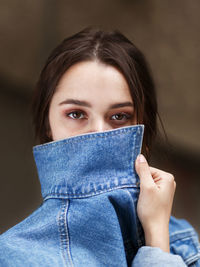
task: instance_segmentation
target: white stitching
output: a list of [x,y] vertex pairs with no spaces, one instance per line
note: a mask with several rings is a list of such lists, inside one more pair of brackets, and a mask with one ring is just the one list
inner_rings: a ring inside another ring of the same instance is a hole
[[[74,266],[72,260],[71,254],[70,253],[69,242],[69,238],[67,222],[67,215],[69,204],[69,200],[65,201],[63,199],[62,204],[62,205],[59,216],[59,224],[60,238],[62,253],[63,257],[65,260],[64,262],[65,266]],[[66,256],[66,249],[67,251],[68,259]],[[69,258],[69,263],[68,261]],[[65,203],[66,201],[66,205]]]
[[139,189],[139,187],[135,185],[122,185],[120,186],[108,189],[97,191],[99,192],[95,192],[88,194],[84,194],[80,195],[82,194],[74,195],[76,194],[71,195],[69,194],[52,192],[47,194],[47,195],[43,197],[44,201],[51,198],[62,198],[66,199],[73,198],[85,198],[90,197],[104,193],[112,191],[118,189],[128,188],[132,188]]

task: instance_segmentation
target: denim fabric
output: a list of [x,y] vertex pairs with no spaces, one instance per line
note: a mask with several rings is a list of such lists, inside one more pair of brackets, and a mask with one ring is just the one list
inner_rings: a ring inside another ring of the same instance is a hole
[[169,227],[170,237],[170,253],[180,255],[183,259],[187,266],[195,267],[200,267],[200,245],[196,231],[193,228],[186,220],[182,219],[177,219],[172,216],[171,215]]
[[58,141],[52,142],[34,147],[33,151],[40,179],[43,202],[40,207],[24,220],[7,231],[0,236],[0,266],[7,267],[30,266],[85,266],[89,267],[108,266],[141,266],[145,267],[159,261],[164,266],[199,266],[200,259],[199,244],[196,234],[193,229],[186,221],[178,220],[172,217],[170,221],[170,230],[171,254],[162,252],[159,248],[153,248],[145,246],[144,234],[136,212],[137,201],[140,187],[139,180],[134,167],[135,160],[141,149],[144,125],[135,125],[98,133],[91,133],[77,136]]
[[152,266],[155,267],[161,267],[159,266],[166,267],[182,267],[187,266],[183,261],[181,257],[177,255],[174,255],[164,252],[159,248],[144,246],[138,250],[138,251],[134,259],[132,266],[133,267],[141,266],[146,267]]

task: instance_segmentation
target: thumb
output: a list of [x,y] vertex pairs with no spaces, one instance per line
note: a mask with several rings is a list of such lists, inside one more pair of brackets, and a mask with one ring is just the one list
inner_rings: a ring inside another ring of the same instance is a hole
[[152,185],[154,184],[153,179],[151,175],[150,169],[146,159],[145,158],[142,154],[141,154],[137,156],[135,163],[135,168],[138,175],[140,179],[142,185],[143,184],[148,185]]

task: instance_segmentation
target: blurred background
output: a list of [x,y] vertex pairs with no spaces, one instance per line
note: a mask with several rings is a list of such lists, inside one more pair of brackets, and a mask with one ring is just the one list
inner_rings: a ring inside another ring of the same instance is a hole
[[200,7],[200,1],[177,0],[171,1],[147,0],[95,0],[91,1],[61,0],[20,0],[0,0],[0,122],[0,146],[1,150],[0,157],[1,174],[0,193],[0,234],[22,220],[38,207],[42,201],[39,182],[32,153],[32,147],[34,143],[33,129],[31,124],[30,105],[31,95],[40,72],[47,57],[53,48],[66,37],[88,26],[96,26],[106,30],[119,29],[143,51],[150,64],[157,87],[158,99],[160,113],[169,141],[163,138],[158,140],[155,146],[151,165],[175,174],[177,186],[173,210],[173,216],[188,219],[200,234],[200,168],[200,119],[200,92],[199,88],[200,80],[200,25],[199,21]]

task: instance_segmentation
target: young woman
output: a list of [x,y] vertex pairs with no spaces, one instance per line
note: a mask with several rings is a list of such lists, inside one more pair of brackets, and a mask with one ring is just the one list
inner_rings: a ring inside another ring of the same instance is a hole
[[26,219],[0,236],[0,266],[151,266],[200,266],[200,249],[197,235],[191,225],[184,220],[178,220],[170,216],[176,184],[173,175],[148,165],[146,158],[150,156],[153,141],[157,131],[157,105],[154,85],[143,55],[127,38],[117,31],[109,33],[100,30],[86,29],[63,41],[50,55],[41,73],[35,92],[33,103],[33,113],[36,137],[41,141],[33,150],[41,184],[44,201],[40,207]]

